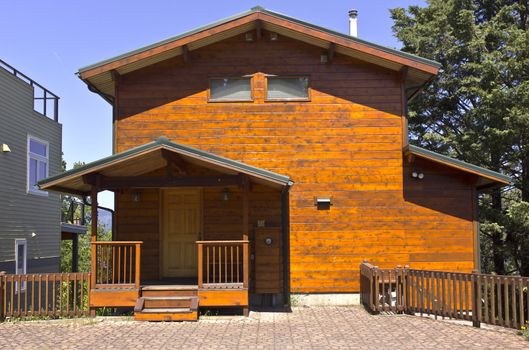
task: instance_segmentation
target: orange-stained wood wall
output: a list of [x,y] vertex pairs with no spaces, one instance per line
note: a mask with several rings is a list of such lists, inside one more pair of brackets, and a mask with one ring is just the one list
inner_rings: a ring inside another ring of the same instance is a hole
[[[290,192],[290,283],[292,292],[357,292],[359,288],[359,264],[365,259],[382,267],[393,267],[398,264],[408,264],[416,268],[441,269],[468,271],[474,267],[475,241],[472,180],[449,168],[416,159],[411,164],[403,155],[401,74],[337,54],[331,64],[319,63],[323,49],[280,36],[278,41],[269,41],[266,31],[262,40],[248,42],[239,36],[189,52],[189,61],[176,57],[121,77],[117,93],[117,118],[115,122],[115,150],[120,152],[164,136],[174,141],[289,176],[295,183]],[[265,74],[306,75],[310,77],[310,102],[265,102]],[[208,103],[208,82],[211,77],[235,77],[252,74],[254,102],[234,103]],[[155,264],[154,247],[159,244],[157,235],[150,234],[157,229],[156,209],[147,209],[141,226],[136,225],[134,239],[148,240],[141,235],[148,233],[154,242],[144,244],[144,264]],[[205,195],[206,204],[215,214],[207,224],[226,234],[235,227]],[[317,210],[313,201],[317,196],[332,197],[331,210]],[[255,209],[280,216],[279,195],[275,207],[262,206]],[[418,169],[426,175],[423,181],[411,179],[410,172]],[[117,196],[117,213],[129,204],[123,196]],[[159,200],[157,191],[151,190],[148,195],[153,204]],[[130,229],[118,222],[120,235]],[[259,214],[254,214],[250,223],[254,227]]]

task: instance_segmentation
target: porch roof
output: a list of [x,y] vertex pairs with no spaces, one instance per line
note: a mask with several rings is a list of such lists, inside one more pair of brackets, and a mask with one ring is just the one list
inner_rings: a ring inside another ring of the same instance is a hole
[[[67,171],[61,174],[44,179],[38,182],[39,188],[43,190],[83,195],[89,195],[92,186],[87,179],[94,174],[98,174],[108,178],[118,178],[139,176],[167,166],[167,154],[175,155],[187,163],[218,171],[223,174],[232,175],[244,174],[248,176],[251,181],[275,187],[281,187],[294,184],[289,177],[236,161],[194,148],[172,142],[163,136],[154,141],[95,161],[78,168]],[[221,177],[218,182],[221,183]]]

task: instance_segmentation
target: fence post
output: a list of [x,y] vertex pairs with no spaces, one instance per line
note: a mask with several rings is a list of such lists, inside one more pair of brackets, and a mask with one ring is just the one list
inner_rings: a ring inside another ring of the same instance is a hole
[[481,287],[478,272],[477,270],[473,270],[471,275],[472,281],[472,318],[473,326],[479,328],[481,323],[479,317],[480,312],[478,310],[481,306],[481,302],[480,291]]
[[0,271],[0,322],[2,322],[3,321],[5,317],[4,312],[4,306],[3,302],[4,298],[4,294],[5,278],[6,272],[4,271]]

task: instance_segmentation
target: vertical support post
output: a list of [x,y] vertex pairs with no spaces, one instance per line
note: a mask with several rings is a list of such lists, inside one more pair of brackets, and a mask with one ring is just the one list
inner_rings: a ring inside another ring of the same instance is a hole
[[72,239],[72,272],[78,272],[78,234],[73,234]]
[[[98,217],[97,213],[98,203],[97,198],[98,192],[98,188],[94,185],[92,185],[91,192],[91,248],[91,288],[95,289],[96,285],[97,265],[97,246],[98,245],[94,244],[97,240]],[[95,308],[90,307],[90,316],[95,317],[96,313]],[[88,291],[91,293],[91,290]]]
[[141,274],[140,276],[141,262],[141,243],[137,242],[135,245],[135,288],[138,289],[140,288],[140,280]]
[[404,66],[401,70],[401,108],[402,118],[401,116],[402,124],[402,145],[403,147],[407,146],[409,142],[408,133],[408,99],[406,89],[406,81],[408,74],[408,67]]
[[203,245],[202,243],[198,243],[197,246],[198,252],[197,257],[198,255],[198,287],[200,290],[203,286]]
[[45,90],[43,90],[43,115],[46,116],[47,116],[47,91]]
[[249,274],[249,244],[246,240],[243,244],[243,286],[244,288],[248,288]]
[[481,287],[478,272],[477,270],[473,270],[471,275],[472,281],[472,317],[473,327],[479,328],[480,324],[481,304],[481,295],[480,291]]
[[56,95],[54,98],[54,119],[57,123],[59,119],[58,116],[59,103],[59,99]]
[[248,231],[249,221],[249,182],[248,177],[243,175],[242,188],[243,220],[242,235],[242,239],[246,241],[249,239]]
[[0,322],[2,322],[3,321],[5,317],[4,310],[5,305],[3,304],[4,296],[4,288],[6,284],[5,281],[5,271],[0,271]]

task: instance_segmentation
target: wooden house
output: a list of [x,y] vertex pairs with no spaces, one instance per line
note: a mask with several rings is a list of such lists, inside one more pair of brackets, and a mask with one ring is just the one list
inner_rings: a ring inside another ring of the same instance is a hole
[[99,190],[115,191],[115,229],[113,242],[93,241],[90,307],[135,306],[136,319],[180,320],[196,319],[198,307],[242,307],[245,312],[253,305],[264,303],[288,304],[292,294],[309,301],[353,302],[359,290],[359,264],[365,259],[384,268],[407,264],[417,268],[469,271],[478,267],[477,190],[510,183],[506,176],[407,144],[407,105],[438,72],[440,64],[257,7],[246,12],[166,40],[80,69],[78,74],[91,90],[113,105],[113,155],[40,182],[41,189],[90,196],[95,209]]

